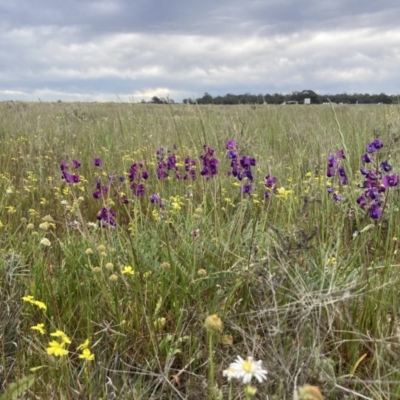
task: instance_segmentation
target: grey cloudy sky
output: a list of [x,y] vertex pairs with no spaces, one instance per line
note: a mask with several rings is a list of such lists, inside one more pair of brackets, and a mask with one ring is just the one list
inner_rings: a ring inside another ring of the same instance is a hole
[[396,94],[400,92],[400,0],[203,0],[199,1],[177,0],[0,0],[0,99],[84,101],[118,101],[138,101],[156,96],[172,98],[180,102],[183,98],[201,97],[205,91],[214,96],[229,93],[284,93],[311,88],[319,93],[359,92]]

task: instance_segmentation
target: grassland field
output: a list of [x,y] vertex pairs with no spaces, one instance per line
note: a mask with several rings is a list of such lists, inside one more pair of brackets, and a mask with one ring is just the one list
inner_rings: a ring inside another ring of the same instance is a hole
[[[400,252],[400,194],[396,179],[400,169],[400,106],[334,106],[225,106],[2,102],[0,112],[0,399],[249,399],[400,399]],[[228,380],[229,366],[239,356],[261,360],[267,376],[259,382],[254,375],[249,385],[236,376]],[[310,384],[314,392],[298,394],[300,388]]]

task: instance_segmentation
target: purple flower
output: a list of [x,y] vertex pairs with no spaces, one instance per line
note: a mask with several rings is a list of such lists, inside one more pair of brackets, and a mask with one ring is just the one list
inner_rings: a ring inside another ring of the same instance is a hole
[[343,197],[339,194],[334,193],[333,195],[333,199],[338,202],[340,202],[342,198]]
[[339,159],[344,159],[346,158],[344,152],[344,151],[342,148],[340,151],[339,149],[336,153],[336,157]]
[[69,174],[68,172],[64,171],[63,170],[62,175],[63,179],[65,179],[67,183],[76,183],[80,182],[80,176],[78,175]]
[[250,194],[253,189],[252,185],[250,184],[246,185],[243,185],[242,188],[242,193],[246,194]]
[[339,167],[337,171],[337,172],[340,177],[341,182],[343,185],[347,185],[348,183],[348,179],[346,174],[345,169],[344,167]]
[[160,202],[161,201],[161,197],[157,194],[152,194],[150,197],[150,201],[152,204],[156,204]]
[[132,182],[130,186],[133,192],[133,194],[139,197],[144,195],[145,191],[145,185],[141,183]]
[[358,200],[356,200],[358,204],[361,208],[364,208],[366,205],[366,200],[364,196],[360,196],[360,197],[356,199]]
[[62,161],[60,165],[61,172],[62,171],[66,171],[64,170],[68,169],[68,164],[66,162]]
[[97,219],[101,222],[101,226],[104,227],[110,226],[115,227],[117,222],[115,220],[116,214],[114,210],[103,207],[100,211],[97,216]]
[[381,161],[380,168],[385,172],[390,172],[392,168],[390,164],[389,165],[388,161],[383,161],[382,163]]
[[256,165],[256,160],[254,158],[246,157],[248,156],[243,156],[240,161],[240,165],[245,169],[247,169],[251,167]]
[[328,168],[337,168],[338,164],[336,160],[334,155],[329,155],[328,160]]
[[361,160],[365,163],[370,163],[374,160],[367,154],[363,154],[365,155],[361,156]]
[[371,153],[375,152],[383,147],[383,144],[381,140],[377,139],[372,142],[368,144],[367,143],[366,149],[367,153]]
[[226,145],[226,149],[229,150],[235,150],[236,148],[236,142],[233,140],[227,140]]
[[331,178],[332,177],[335,175],[335,169],[333,168],[327,168],[327,177]]
[[329,193],[333,193],[334,191],[332,187],[330,186],[326,186],[327,192]]
[[375,192],[373,188],[370,188],[370,189],[366,191],[366,194],[370,199],[375,200],[379,198],[379,196],[377,192]]
[[99,158],[94,158],[93,161],[95,166],[97,167],[101,167],[103,163],[101,159]]
[[237,157],[237,151],[235,150],[229,150],[227,153],[228,158],[231,159],[236,159]]
[[142,172],[142,178],[145,180],[147,180],[149,176],[149,172],[146,170]]
[[375,205],[372,205],[369,211],[370,218],[375,219],[379,219],[382,215],[382,211],[380,207],[379,206],[374,204]]
[[170,170],[176,170],[178,169],[176,165],[176,156],[173,154],[167,158],[167,169]]
[[72,161],[74,168],[78,169],[81,165],[81,164],[80,162],[76,160],[72,160]]
[[388,188],[389,187],[394,187],[398,185],[398,176],[395,174],[391,175],[385,175],[382,180],[383,185]]
[[269,175],[268,174],[265,178],[265,186],[269,188],[271,188],[276,184],[277,180],[277,178]]
[[361,174],[365,176],[368,176],[370,171],[365,168],[362,166],[361,165],[360,170]]

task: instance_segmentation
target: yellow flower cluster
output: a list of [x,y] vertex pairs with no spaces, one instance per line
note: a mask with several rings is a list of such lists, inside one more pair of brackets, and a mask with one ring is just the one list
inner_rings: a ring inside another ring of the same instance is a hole
[[47,354],[56,356],[60,357],[68,354],[68,350],[66,348],[65,350],[65,345],[71,343],[71,341],[67,335],[63,332],[59,330],[57,330],[57,331],[50,334],[50,336],[58,338],[60,338],[60,342],[56,340],[50,341],[48,346],[46,350]]
[[27,302],[36,306],[41,309],[46,310],[47,310],[47,306],[42,302],[34,299],[34,297],[30,295],[29,295],[22,297],[22,299],[25,302]]

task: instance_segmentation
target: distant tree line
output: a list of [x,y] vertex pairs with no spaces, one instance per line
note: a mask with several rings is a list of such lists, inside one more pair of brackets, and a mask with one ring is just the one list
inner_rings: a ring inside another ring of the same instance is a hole
[[320,104],[330,102],[334,103],[355,104],[375,104],[380,103],[387,104],[398,103],[399,95],[387,95],[383,93],[379,94],[364,94],[358,93],[350,94],[346,93],[319,95],[312,90],[305,90],[298,92],[296,91],[289,94],[260,94],[256,95],[248,93],[238,95],[230,94],[223,96],[212,97],[209,93],[205,93],[202,98],[192,99],[183,99],[183,103],[188,104],[218,104],[223,105],[246,104],[280,104],[290,102],[297,102],[303,104],[305,98],[309,98],[312,104]]

